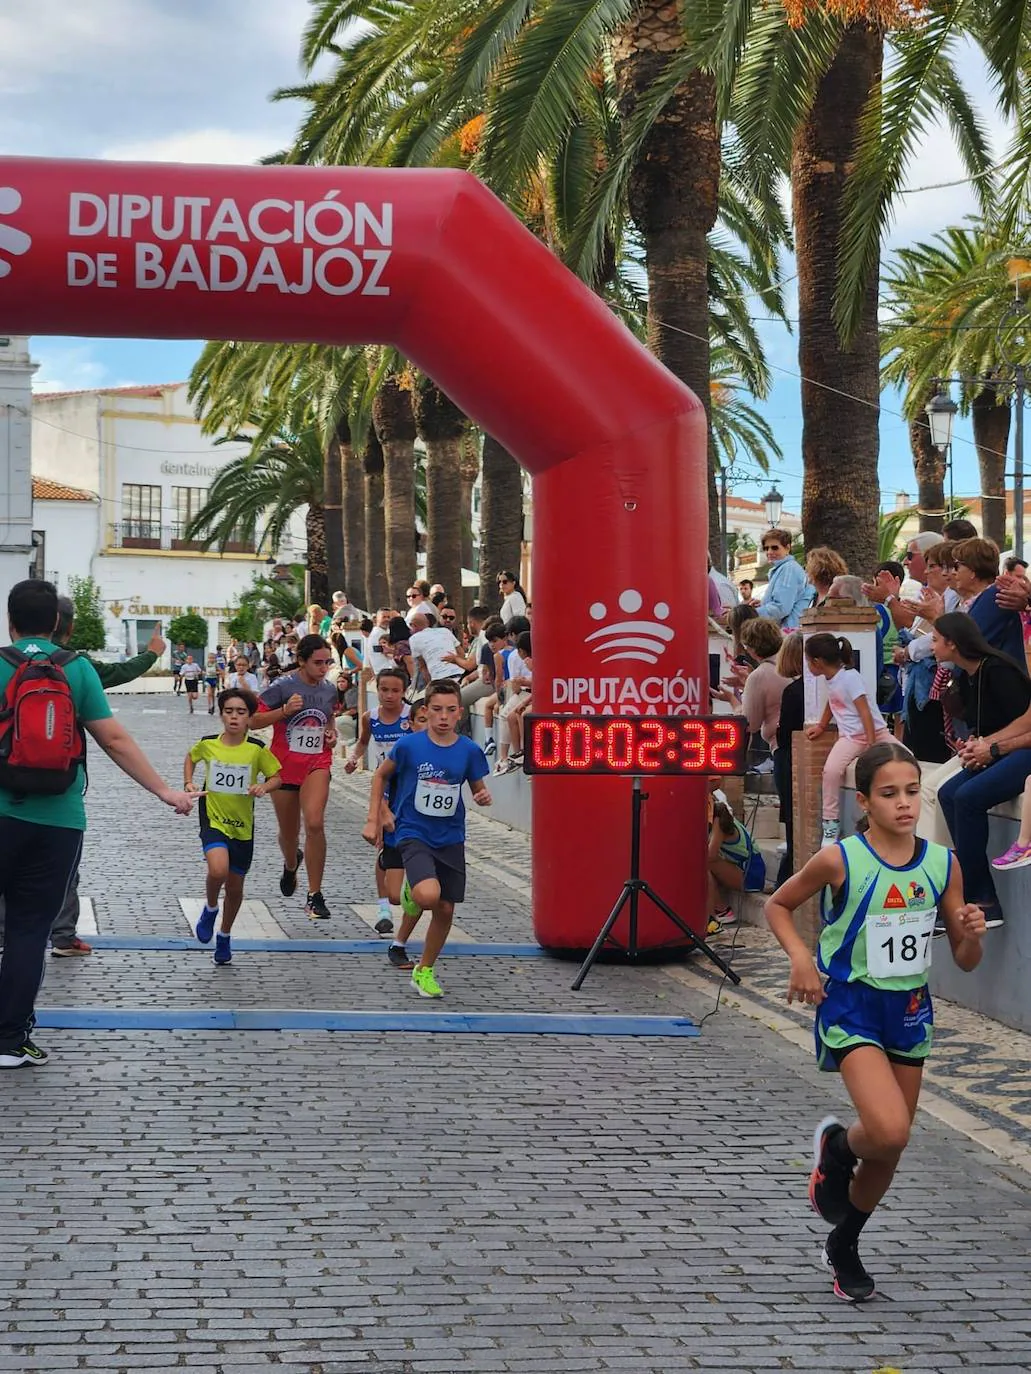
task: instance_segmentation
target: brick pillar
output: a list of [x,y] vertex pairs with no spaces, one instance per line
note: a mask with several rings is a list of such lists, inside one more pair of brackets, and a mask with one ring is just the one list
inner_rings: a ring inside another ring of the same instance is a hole
[[[822,836],[822,774],[824,763],[837,737],[837,730],[832,726],[815,740],[811,742],[802,731],[792,735],[793,809],[794,842],[793,861],[794,872],[798,872],[819,848]],[[814,896],[795,911],[796,927],[811,949],[815,948],[820,928],[819,899]]]

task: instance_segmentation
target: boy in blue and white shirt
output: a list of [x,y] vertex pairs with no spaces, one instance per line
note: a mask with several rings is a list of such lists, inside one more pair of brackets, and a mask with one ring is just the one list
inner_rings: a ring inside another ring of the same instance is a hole
[[378,849],[383,846],[385,791],[390,780],[396,777],[393,799],[394,817],[393,844],[400,849],[412,899],[418,909],[432,913],[420,960],[412,973],[412,985],[421,996],[435,998],[443,995],[433,970],[451,927],[455,905],[465,899],[465,811],[461,788],[468,781],[476,804],[486,806],[492,799],[483,780],[491,770],[482,749],[467,737],[456,733],[462,710],[460,687],[455,679],[431,682],[424,699],[428,714],[428,730],[399,739],[374,775],[364,839]]

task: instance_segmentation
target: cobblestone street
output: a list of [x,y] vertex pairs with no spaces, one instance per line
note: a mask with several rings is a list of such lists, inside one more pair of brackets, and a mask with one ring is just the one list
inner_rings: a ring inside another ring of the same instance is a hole
[[[927,1084],[941,1110],[921,1114],[897,1184],[866,1232],[863,1253],[880,1295],[859,1309],[835,1300],[819,1258],[824,1229],[805,1201],[813,1120],[847,1101],[837,1077],[816,1073],[805,1020],[780,1002],[784,963],[762,932],[743,931],[734,959],[746,982],[691,1038],[475,1034],[40,1029],[51,1063],[3,1075],[0,1371],[189,1371],[216,1374],[284,1368],[316,1374],[542,1374],[819,1370],[842,1374],[1022,1371],[1031,1365],[1031,1107],[1029,1038],[939,1003],[943,1050]],[[49,960],[40,1008],[252,1008],[612,1014],[702,1018],[714,1008],[719,981],[696,961],[688,969],[597,967],[575,995],[570,963],[526,956],[443,958],[444,1004],[420,1003],[356,908],[374,901],[371,851],[360,840],[367,780],[339,776],[331,790],[326,894],[334,919],[311,928],[298,897],[282,899],[271,804],[261,804],[248,897],[264,902],[287,938],[371,941],[370,954],[238,951],[230,968],[215,970],[209,949],[97,949],[90,959]],[[92,899],[101,937],[190,935],[179,901],[203,896],[196,821],[178,819],[134,787],[92,748],[82,894]],[[470,818],[470,889],[457,923],[473,941],[531,943],[528,840],[477,815]],[[112,697],[112,703],[167,778],[178,779],[185,749],[213,723],[171,697]]]

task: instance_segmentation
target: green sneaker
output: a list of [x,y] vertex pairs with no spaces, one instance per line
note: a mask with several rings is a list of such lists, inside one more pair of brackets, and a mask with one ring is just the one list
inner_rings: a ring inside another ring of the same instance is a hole
[[412,971],[411,984],[421,996],[427,998],[440,998],[443,994],[442,990],[435,978],[433,968],[418,966]]
[[421,909],[413,900],[410,886],[406,877],[403,884],[400,897],[402,909],[405,914],[410,917],[416,918],[421,915]]

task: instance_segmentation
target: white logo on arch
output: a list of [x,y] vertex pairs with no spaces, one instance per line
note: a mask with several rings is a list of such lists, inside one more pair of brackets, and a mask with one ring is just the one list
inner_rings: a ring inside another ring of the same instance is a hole
[[[13,256],[20,256],[26,253],[31,246],[32,241],[30,236],[18,228],[0,222],[0,252]],[[22,196],[14,187],[0,187],[0,215],[10,214],[18,210],[22,203]],[[12,270],[11,264],[0,257],[0,278],[6,277]]]
[[[607,623],[586,637],[585,643],[592,646],[592,653],[603,655],[601,662],[607,663],[620,660],[629,660],[654,665],[675,637],[675,631],[663,622],[669,619],[670,607],[665,601],[656,602],[650,610],[655,619],[645,618],[642,614],[644,599],[636,589],[625,589],[618,598],[618,610],[629,618]],[[609,614],[607,606],[600,601],[590,605],[589,614],[594,621],[604,621]]]

